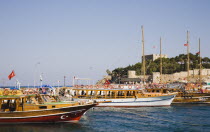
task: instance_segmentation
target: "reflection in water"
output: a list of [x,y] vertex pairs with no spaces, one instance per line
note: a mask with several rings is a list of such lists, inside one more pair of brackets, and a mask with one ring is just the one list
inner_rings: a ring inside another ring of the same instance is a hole
[[79,123],[49,123],[31,124],[1,124],[0,127],[0,131],[3,132],[68,132],[81,131],[91,131],[91,129],[87,128],[78,122]]

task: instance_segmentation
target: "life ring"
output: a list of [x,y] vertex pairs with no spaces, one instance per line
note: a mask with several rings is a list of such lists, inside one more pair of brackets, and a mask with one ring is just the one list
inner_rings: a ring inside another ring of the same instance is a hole
[[133,86],[129,85],[128,88],[131,89],[132,87]]
[[7,89],[5,89],[3,93],[3,95],[7,95],[11,92]]
[[18,93],[17,90],[12,90],[12,95],[16,95]]

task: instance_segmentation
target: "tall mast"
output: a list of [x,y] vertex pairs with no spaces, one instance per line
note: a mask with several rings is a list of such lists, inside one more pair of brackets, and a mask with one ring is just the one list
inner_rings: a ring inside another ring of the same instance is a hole
[[66,76],[64,76],[64,88],[66,86],[65,82]]
[[160,38],[160,83],[162,83],[162,50],[161,52],[162,48],[162,44],[161,37]]
[[201,57],[200,44],[200,37],[199,40],[199,53],[198,51],[199,55],[199,64],[200,68],[199,75],[199,82],[201,86],[202,80],[202,64]]
[[190,62],[189,57],[189,31],[187,31],[187,82],[189,82],[189,73],[190,65],[189,67]]
[[145,61],[144,48],[144,30],[143,26],[141,26],[142,32],[142,65],[143,77],[143,81],[145,84]]

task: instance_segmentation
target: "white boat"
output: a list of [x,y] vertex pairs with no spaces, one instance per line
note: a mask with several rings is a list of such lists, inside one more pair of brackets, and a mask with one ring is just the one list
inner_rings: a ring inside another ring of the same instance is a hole
[[146,93],[142,90],[136,89],[86,89],[82,88],[80,89],[76,88],[71,90],[71,94],[73,99],[76,100],[84,101],[91,100],[98,102],[98,105],[96,106],[103,107],[135,107],[154,106],[170,106],[177,93]]

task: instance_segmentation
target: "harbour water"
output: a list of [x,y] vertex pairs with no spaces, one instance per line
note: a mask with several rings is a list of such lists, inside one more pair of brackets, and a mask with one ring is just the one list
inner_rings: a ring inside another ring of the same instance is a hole
[[3,132],[111,132],[128,132],[151,131],[158,131],[162,132],[164,131],[168,132],[193,131],[199,131],[206,132],[210,130],[210,104],[190,104],[192,105],[186,104],[174,104],[168,107],[149,107],[127,108],[106,108],[96,107],[88,111],[81,119],[78,123],[67,123],[45,124],[24,124],[0,125],[0,131]]

